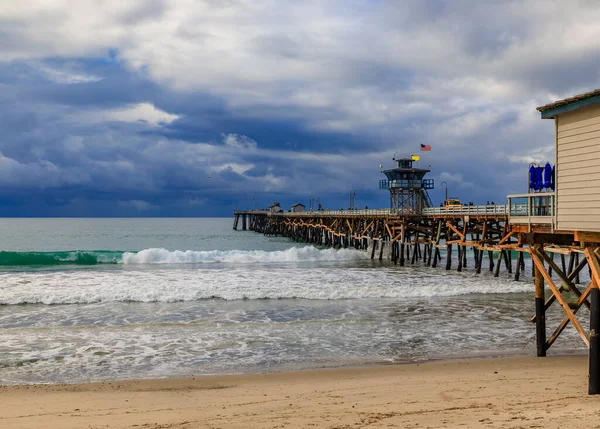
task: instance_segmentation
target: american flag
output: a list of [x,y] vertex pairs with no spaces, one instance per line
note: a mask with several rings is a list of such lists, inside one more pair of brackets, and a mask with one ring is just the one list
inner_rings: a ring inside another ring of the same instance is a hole
[[431,151],[431,147],[430,145],[420,144],[420,151]]

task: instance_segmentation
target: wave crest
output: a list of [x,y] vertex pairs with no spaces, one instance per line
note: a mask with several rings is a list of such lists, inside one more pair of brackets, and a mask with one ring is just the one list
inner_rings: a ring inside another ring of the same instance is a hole
[[93,251],[24,252],[0,251],[0,266],[7,267],[34,266],[85,265],[112,264],[126,264],[130,265],[143,264],[193,264],[226,263],[244,264],[259,263],[276,263],[297,262],[358,260],[367,258],[367,253],[351,249],[319,249],[311,246],[295,247],[280,251],[267,251],[253,250],[249,251],[237,250],[222,251],[218,250],[205,251],[185,250],[169,250],[162,248],[151,248],[142,250],[138,252],[97,250]]
[[70,251],[48,252],[22,252],[0,251],[0,266],[10,267],[25,266],[44,266],[67,265],[84,265],[113,264],[120,263],[122,252],[102,251]]
[[258,250],[246,251],[239,250],[223,251],[216,250],[208,251],[178,250],[172,251],[162,248],[150,248],[135,253],[131,252],[125,252],[122,257],[123,264],[192,264],[215,263],[233,263],[240,264],[263,263],[307,262],[328,261],[359,260],[368,258],[367,253],[351,249],[319,249],[311,246],[295,247],[281,251],[262,251]]

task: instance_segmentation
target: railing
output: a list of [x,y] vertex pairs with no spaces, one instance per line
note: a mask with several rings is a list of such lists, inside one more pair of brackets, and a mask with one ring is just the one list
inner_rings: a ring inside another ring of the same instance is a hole
[[534,224],[554,225],[555,201],[555,192],[547,192],[545,193],[536,193],[509,195],[508,200],[510,209],[509,212],[509,222],[512,224],[526,224],[530,225]]
[[[241,212],[240,213],[256,214],[277,216],[294,217],[331,216],[367,216],[412,215],[418,215],[419,213],[409,210],[393,210],[389,209],[370,209],[348,210],[329,210],[294,212],[271,212],[267,210],[260,210]],[[456,215],[508,215],[508,205],[485,205],[479,206],[458,205],[454,206],[424,208],[419,215],[433,216]]]
[[471,206],[467,205],[458,205],[442,207],[438,207],[426,208],[422,210],[422,215],[506,215],[508,211],[507,205],[497,205],[492,205]]
[[393,212],[389,209],[362,209],[360,210],[322,210],[318,211],[290,212],[272,213],[272,215],[279,216],[324,216],[362,216],[385,215],[389,215]]
[[406,189],[422,189],[429,190],[434,189],[434,179],[412,180],[386,180],[384,179],[379,181],[379,189],[384,190],[399,188]]

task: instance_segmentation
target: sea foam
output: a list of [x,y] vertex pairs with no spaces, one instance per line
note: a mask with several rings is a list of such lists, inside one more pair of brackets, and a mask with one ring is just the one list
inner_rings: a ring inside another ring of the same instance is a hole
[[436,270],[425,267],[407,267],[381,266],[365,267],[323,266],[302,267],[288,264],[258,264],[199,268],[182,266],[178,269],[162,266],[151,269],[137,269],[133,266],[123,270],[114,269],[85,271],[81,270],[26,272],[0,274],[0,304],[8,305],[23,304],[87,304],[105,302],[181,302],[211,299],[234,300],[290,299],[327,300],[366,299],[427,299],[435,297],[474,294],[518,293],[532,291],[528,281],[516,282],[511,279],[497,279],[488,274],[477,276],[468,272],[447,274],[446,270]]
[[368,253],[351,249],[319,249],[311,246],[295,247],[286,250],[269,252],[257,250],[248,251],[238,250],[223,251],[217,250],[208,251],[180,250],[171,251],[163,248],[155,248],[145,249],[138,252],[125,252],[122,256],[122,263],[127,264],[189,264],[222,263],[248,264],[259,263],[319,262],[332,261],[347,261],[367,259]]

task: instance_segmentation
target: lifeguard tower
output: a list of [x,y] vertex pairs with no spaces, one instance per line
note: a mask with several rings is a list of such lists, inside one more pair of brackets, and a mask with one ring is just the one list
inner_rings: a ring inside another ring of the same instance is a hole
[[398,164],[397,168],[382,171],[388,179],[380,180],[378,189],[390,191],[390,208],[392,213],[405,214],[420,214],[424,208],[432,206],[431,200],[428,194],[428,190],[434,189],[434,179],[424,179],[424,176],[431,170],[422,168],[413,168],[413,158],[407,158],[393,159]]

